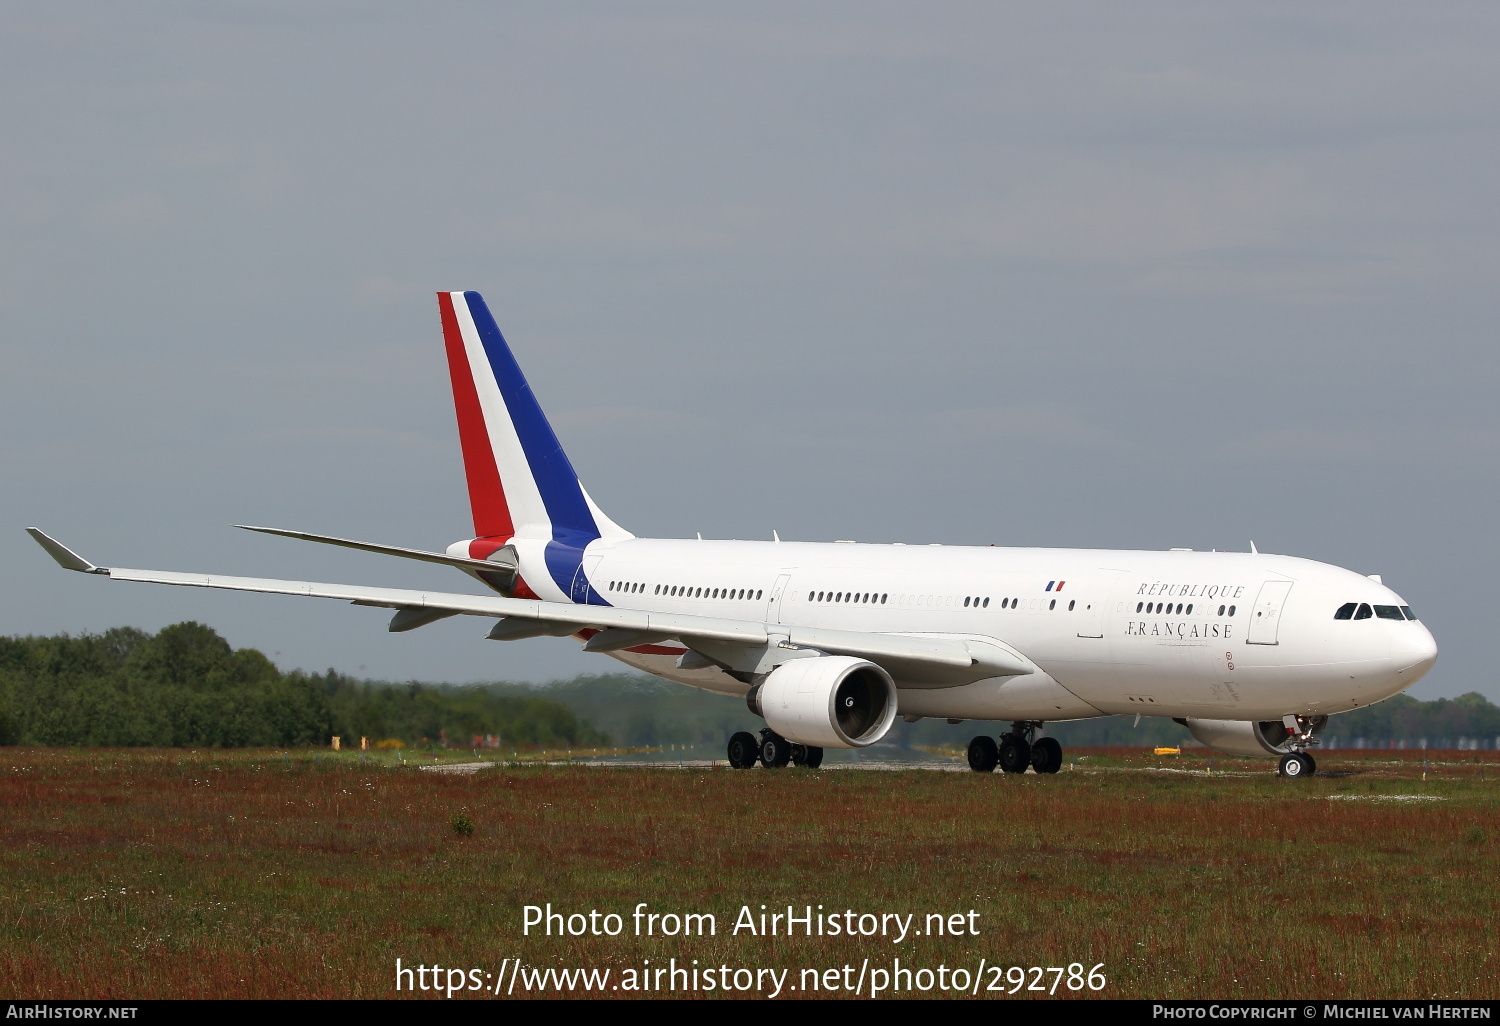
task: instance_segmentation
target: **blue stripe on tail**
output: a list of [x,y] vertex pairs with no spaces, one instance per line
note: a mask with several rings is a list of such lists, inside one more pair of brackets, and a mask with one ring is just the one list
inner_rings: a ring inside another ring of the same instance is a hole
[[584,579],[580,569],[584,548],[602,535],[585,499],[578,477],[480,293],[470,291],[463,293],[491,369],[510,414],[516,433],[552,526],[553,539],[546,547],[546,563],[553,580],[577,603],[609,605]]

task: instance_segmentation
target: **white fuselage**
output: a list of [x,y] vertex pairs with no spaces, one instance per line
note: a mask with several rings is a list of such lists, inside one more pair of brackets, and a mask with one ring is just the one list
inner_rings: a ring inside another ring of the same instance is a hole
[[[1251,720],[1334,713],[1371,704],[1408,688],[1436,661],[1436,643],[1421,622],[1389,618],[1389,610],[1406,604],[1376,579],[1303,558],[1263,554],[774,542],[630,539],[596,542],[588,548],[581,570],[606,601],[632,608],[842,630],[1003,642],[1028,656],[1043,672],[947,686],[929,681],[896,679],[901,714],[966,719],[1066,720],[1112,714]],[[684,647],[672,642],[610,653],[631,665],[670,680],[726,694],[743,694],[748,685],[715,668],[681,671],[675,664]],[[1386,617],[1335,620],[1335,610],[1349,602],[1386,607]],[[529,581],[546,577],[529,571],[524,553],[522,571]]]

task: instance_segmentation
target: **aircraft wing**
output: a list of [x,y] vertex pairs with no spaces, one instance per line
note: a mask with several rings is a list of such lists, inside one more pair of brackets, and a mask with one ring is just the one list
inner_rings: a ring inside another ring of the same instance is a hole
[[398,610],[390,629],[403,630],[447,616],[462,614],[503,618],[489,636],[501,640],[591,630],[599,631],[586,646],[597,652],[644,643],[649,639],[677,638],[690,648],[697,642],[718,654],[726,644],[741,652],[787,648],[861,657],[881,665],[901,679],[916,676],[932,684],[961,683],[988,677],[1034,673],[1037,668],[1028,658],[999,642],[810,628],[756,621],[538,600],[348,585],[95,566],[36,528],[26,530],[65,569],[107,576],[112,580],[334,599]]

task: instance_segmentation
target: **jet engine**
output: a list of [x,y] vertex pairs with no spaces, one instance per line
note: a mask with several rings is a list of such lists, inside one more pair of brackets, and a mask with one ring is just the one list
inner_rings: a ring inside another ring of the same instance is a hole
[[1226,754],[1257,757],[1280,756],[1291,750],[1285,744],[1291,738],[1281,721],[1248,721],[1187,718],[1176,720],[1187,727],[1196,739],[1208,747]]
[[863,748],[880,740],[892,726],[897,712],[897,693],[893,680],[885,670],[869,661],[847,656],[818,656],[785,661],[747,693],[747,704],[774,731],[794,743],[827,748]]

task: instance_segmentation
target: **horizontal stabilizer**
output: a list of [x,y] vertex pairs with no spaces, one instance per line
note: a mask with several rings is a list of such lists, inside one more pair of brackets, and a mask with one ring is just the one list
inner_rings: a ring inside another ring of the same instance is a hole
[[80,572],[101,574],[109,572],[92,564],[37,528],[27,527],[27,531],[50,556],[60,565],[66,569]]
[[234,525],[240,529],[372,552],[478,571],[517,570],[515,562],[502,559],[480,560],[421,550],[282,529],[245,525]]

